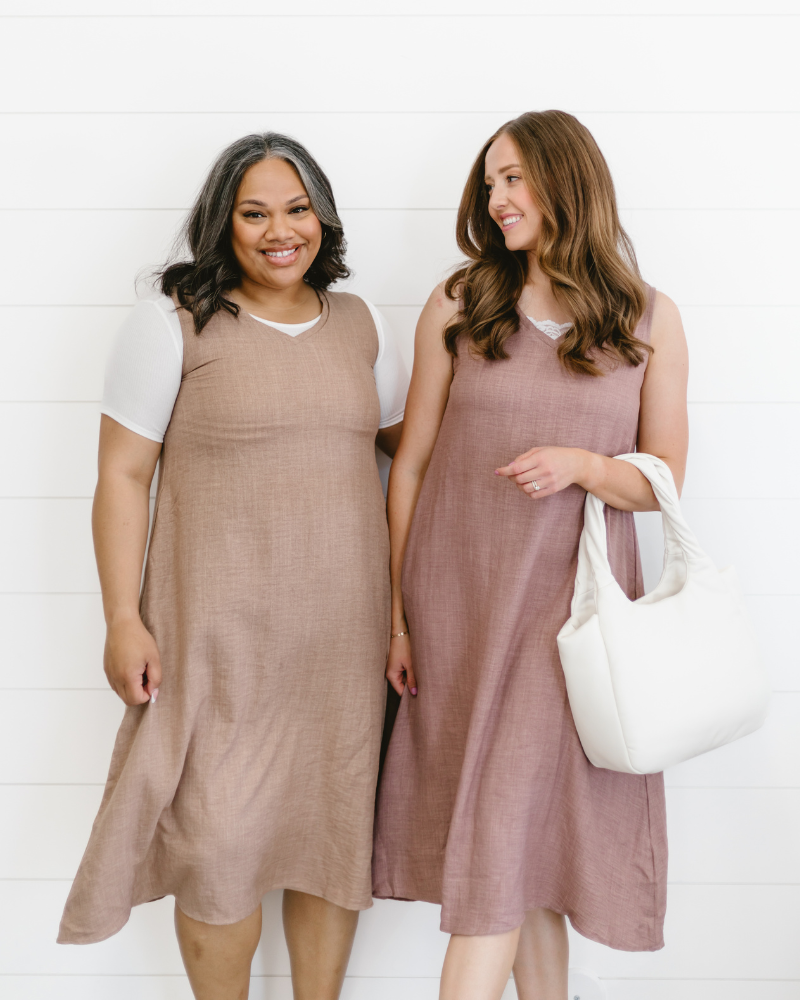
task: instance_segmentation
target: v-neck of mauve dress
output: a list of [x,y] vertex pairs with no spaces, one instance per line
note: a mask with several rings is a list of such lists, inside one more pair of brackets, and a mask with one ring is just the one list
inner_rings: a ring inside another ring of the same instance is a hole
[[371,906],[370,869],[375,790],[385,701],[384,672],[389,635],[388,528],[373,446],[381,414],[373,370],[378,350],[377,332],[366,303],[352,294],[327,293],[318,324],[294,338],[240,312],[238,319],[221,310],[197,336],[189,312],[179,309],[184,347],[182,382],[164,442],[141,612],[159,647],[164,674],[157,702],[127,709],[116,743],[104,797],[62,920],[59,941],[84,944],[109,937],[125,924],[134,905],[172,893],[184,913],[203,922],[228,925],[250,915],[266,892],[281,887],[304,891],[355,911]]
[[[509,359],[490,361],[473,356],[462,341],[441,427],[415,510],[403,570],[403,592],[419,695],[403,693],[380,784],[375,834],[373,890],[376,897],[441,902],[441,930],[462,935],[498,934],[520,926],[527,911],[542,906],[567,915],[581,934],[620,950],[654,950],[663,947],[667,854],[663,777],[622,774],[592,766],[582,750],[569,707],[555,636],[569,617],[586,492],[577,485],[535,501],[493,471],[535,446],[576,447],[611,456],[635,450],[641,390],[646,365],[606,364],[601,378],[569,374],[557,355],[558,344],[520,314],[520,329],[505,344]],[[644,593],[633,514],[606,507],[610,562],[617,578],[631,600]],[[648,343],[655,293],[649,288],[648,306],[635,334]]]

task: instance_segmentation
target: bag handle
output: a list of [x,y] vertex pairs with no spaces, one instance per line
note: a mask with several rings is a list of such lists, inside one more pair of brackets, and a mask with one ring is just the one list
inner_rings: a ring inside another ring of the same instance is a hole
[[[683,516],[671,470],[662,460],[652,455],[637,452],[615,456],[619,460],[626,461],[635,466],[650,482],[661,510],[665,543],[665,558],[682,554],[688,563],[705,563],[708,559]],[[602,587],[614,580],[608,557],[606,529],[604,515],[604,502],[588,492],[585,500],[584,528],[580,540],[575,590],[572,605],[573,615],[578,613],[581,600],[594,592],[595,587]]]

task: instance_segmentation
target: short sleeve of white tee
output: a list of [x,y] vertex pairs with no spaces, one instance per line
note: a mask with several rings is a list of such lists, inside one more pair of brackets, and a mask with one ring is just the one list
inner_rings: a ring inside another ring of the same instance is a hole
[[[137,303],[118,331],[107,362],[101,411],[132,431],[156,442],[163,440],[181,384],[183,356],[183,341],[180,323],[172,300],[166,295],[154,295]],[[380,404],[380,428],[390,427],[403,419],[409,377],[396,338],[385,317],[372,303],[365,300],[375,323],[379,344],[377,357],[373,368]],[[279,324],[252,317],[291,336],[295,336],[314,326],[318,319],[299,324]]]

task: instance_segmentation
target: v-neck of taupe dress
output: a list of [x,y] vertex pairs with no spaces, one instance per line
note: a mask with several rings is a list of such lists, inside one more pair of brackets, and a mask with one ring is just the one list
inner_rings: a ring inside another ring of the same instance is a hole
[[[593,767],[583,753],[569,707],[555,636],[570,614],[585,496],[577,484],[536,501],[493,472],[534,446],[576,447],[611,456],[635,450],[645,365],[603,364],[605,375],[596,378],[569,374],[558,357],[558,344],[520,314],[520,329],[505,344],[510,358],[491,362],[474,356],[461,342],[446,410],[414,514],[403,570],[403,589],[419,695],[402,697],[379,789],[375,836],[374,895],[442,903],[441,929],[463,935],[497,934],[520,926],[528,910],[543,907],[568,915],[578,932],[620,950],[654,950],[663,946],[667,855],[663,776],[635,776]],[[633,514],[606,507],[610,562],[619,582],[632,600],[644,593]],[[648,343],[655,292],[650,289],[648,308],[635,333]]]
[[164,442],[141,608],[143,620],[158,642],[164,675],[157,703],[127,709],[116,743],[102,804],[62,919],[59,941],[84,944],[111,936],[126,923],[133,905],[172,893],[185,914],[213,925],[236,922],[252,912],[266,892],[281,887],[301,890],[354,910],[371,906],[370,866],[375,788],[385,700],[384,671],[389,632],[388,529],[373,447],[381,412],[373,373],[378,335],[367,305],[355,295],[327,292],[318,324],[293,338],[240,312],[238,319],[221,310],[197,336],[189,313],[179,309],[184,343],[183,379]]

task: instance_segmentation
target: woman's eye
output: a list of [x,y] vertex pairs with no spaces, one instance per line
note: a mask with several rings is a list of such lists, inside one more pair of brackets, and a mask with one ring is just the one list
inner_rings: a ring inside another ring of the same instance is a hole
[[262,218],[264,217],[262,213],[256,211],[253,211],[245,213],[245,218]]
[[519,176],[515,175],[507,175],[506,179],[508,183],[511,183],[520,179]]
[[291,210],[289,214],[294,214],[300,212],[304,212],[308,211],[308,206],[297,206]]

